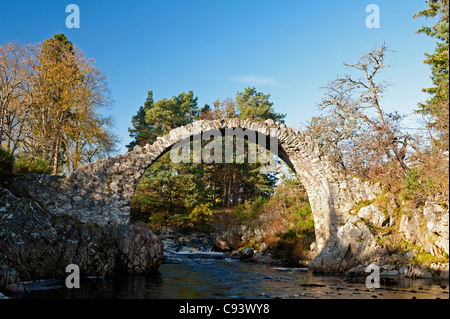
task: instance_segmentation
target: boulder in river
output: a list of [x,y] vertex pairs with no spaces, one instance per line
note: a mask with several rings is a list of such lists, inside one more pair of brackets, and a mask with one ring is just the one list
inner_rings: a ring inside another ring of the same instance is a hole
[[244,249],[241,256],[240,255],[240,259],[249,259],[254,255],[254,251],[253,248],[248,247]]

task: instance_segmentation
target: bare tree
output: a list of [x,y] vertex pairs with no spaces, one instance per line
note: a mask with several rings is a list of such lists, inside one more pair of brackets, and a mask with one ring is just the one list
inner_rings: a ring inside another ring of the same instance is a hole
[[0,145],[12,152],[14,152],[23,136],[23,130],[28,110],[24,105],[28,105],[32,98],[30,94],[29,69],[27,64],[28,58],[28,50],[16,43],[9,43],[0,47]]
[[326,94],[318,105],[321,110],[328,112],[320,117],[313,118],[308,127],[308,132],[319,140],[323,151],[334,159],[346,173],[361,175],[367,177],[370,170],[379,169],[393,166],[398,175],[404,176],[408,170],[405,159],[408,145],[413,141],[411,136],[401,131],[400,124],[402,117],[396,112],[386,112],[381,106],[380,101],[389,85],[384,82],[378,82],[375,77],[384,69],[390,66],[385,64],[387,46],[383,44],[379,47],[375,47],[362,56],[356,63],[343,63],[353,73],[342,76],[331,82],[324,88]]

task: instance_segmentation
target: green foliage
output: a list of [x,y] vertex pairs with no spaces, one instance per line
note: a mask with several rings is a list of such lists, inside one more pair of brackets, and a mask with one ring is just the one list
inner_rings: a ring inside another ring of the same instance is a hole
[[15,162],[14,169],[14,173],[19,174],[51,174],[50,164],[50,160],[40,157],[34,157],[28,154],[20,154],[17,158]]
[[296,217],[295,223],[293,228],[296,232],[300,238],[310,238],[315,236],[315,232],[314,223],[311,206],[309,204],[302,207],[297,208]]
[[0,148],[0,174],[8,174],[12,173],[14,162],[14,155],[6,150],[5,150],[2,148]]
[[135,219],[146,221],[149,215],[160,212],[164,212],[170,215],[184,214],[199,203],[206,202],[208,193],[203,180],[203,172],[200,164],[173,163],[170,159],[170,154],[166,153],[157,161],[148,168],[138,185],[131,204],[132,213]]
[[439,138],[435,142],[437,147],[448,151],[449,147],[448,141],[449,137],[449,0],[427,0],[428,8],[416,14],[414,17],[434,18],[438,21],[432,26],[424,26],[416,32],[421,34],[422,33],[434,38],[437,40],[435,49],[433,54],[427,54],[424,63],[430,65],[431,72],[431,76],[434,86],[423,90],[431,95],[431,99],[423,103],[419,104],[419,113],[431,116],[431,120],[430,125],[439,132]]
[[301,205],[295,205],[289,208],[294,217],[293,222],[286,232],[282,233],[278,235],[281,242],[286,241],[295,241],[301,239],[307,239],[314,238],[315,234],[314,222],[311,208],[309,204],[304,203]]
[[415,168],[411,168],[404,178],[403,184],[403,188],[401,192],[401,196],[403,200],[414,200],[419,203],[425,201],[428,196],[432,194],[436,184],[432,176],[427,176],[421,169]]
[[403,240],[396,245],[401,249],[406,251],[413,250],[415,253],[415,255],[411,262],[418,265],[430,266],[431,263],[449,263],[449,255],[444,252],[440,255],[435,256],[428,252],[427,252],[421,247],[406,240]]
[[435,256],[429,253],[422,250],[419,250],[416,254],[412,261],[414,264],[421,265],[429,266],[432,263],[448,263],[449,261],[449,257],[445,252],[441,255]]
[[157,213],[153,213],[148,219],[148,223],[152,228],[156,229],[160,229],[168,224],[167,219],[167,214],[166,214],[159,212],[155,212]]
[[214,221],[215,213],[212,207],[212,203],[203,203],[198,205],[194,207],[188,215],[181,211],[177,213],[170,214],[167,212],[156,212],[151,214],[147,221],[150,226],[155,229],[159,229],[165,226],[174,228],[189,229],[189,230],[196,229],[203,229],[208,227],[210,223]]
[[212,207],[212,203],[203,203],[205,204],[200,204],[194,207],[194,208],[189,215],[188,220],[188,224],[190,227],[194,227],[194,225],[199,224],[203,224],[209,222],[211,222],[214,218],[214,211],[210,208]]
[[251,224],[258,220],[260,216],[264,211],[268,202],[268,199],[261,196],[259,196],[250,201],[248,201],[242,204],[236,206],[233,211],[236,219],[238,223],[243,224]]
[[311,206],[309,204],[308,199],[297,178],[290,180],[286,180],[283,186],[279,188],[276,194],[269,201],[267,210],[274,211],[281,210],[285,212],[282,216],[288,223],[287,228],[283,228],[277,233],[277,237],[271,246],[274,257],[279,258],[290,264],[297,265],[302,264],[305,259],[310,246],[315,239],[315,229]]
[[295,217],[294,223],[284,232],[278,234],[278,238],[272,250],[274,257],[284,260],[288,263],[294,265],[298,265],[302,263],[305,258],[311,244],[315,239],[315,231],[313,218],[311,208],[309,204],[305,205],[304,206],[298,207],[294,207]]
[[198,97],[194,97],[193,91],[189,91],[188,93],[183,92],[176,96],[172,96],[170,99],[164,98],[154,103],[145,110],[145,121],[152,126],[153,133],[157,136],[161,136],[166,134],[173,129],[191,123],[198,118],[199,112],[197,104]]
[[148,95],[144,105],[140,107],[136,115],[132,116],[132,127],[128,129],[130,136],[134,140],[126,146],[129,150],[133,149],[137,144],[143,147],[147,144],[150,144],[155,141],[157,136],[153,128],[153,124],[146,122],[146,113],[152,108],[154,103],[153,98],[153,92],[148,90]]
[[264,94],[257,91],[255,87],[248,87],[242,92],[238,92],[236,96],[237,107],[240,114],[239,117],[242,119],[260,120],[264,121],[265,120],[270,119],[278,121],[282,121],[286,115],[277,113],[273,110],[273,103],[269,102],[270,94]]

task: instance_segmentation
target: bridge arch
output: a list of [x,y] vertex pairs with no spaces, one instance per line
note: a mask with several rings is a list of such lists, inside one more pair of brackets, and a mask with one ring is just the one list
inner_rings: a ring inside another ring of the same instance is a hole
[[158,137],[156,142],[143,147],[137,146],[132,150],[122,155],[98,161],[81,167],[66,178],[63,186],[65,190],[63,196],[64,204],[58,204],[59,195],[55,193],[53,207],[57,210],[70,210],[79,217],[81,221],[95,223],[100,225],[111,224],[124,224],[129,222],[130,214],[130,204],[138,183],[147,168],[177,143],[189,137],[210,131],[240,128],[261,133],[268,136],[275,131],[278,144],[278,156],[293,169],[305,187],[308,194],[314,218],[316,237],[316,241],[312,248],[318,252],[336,237],[338,226],[348,221],[348,210],[352,208],[356,202],[373,197],[373,193],[356,178],[342,178],[333,167],[332,163],[326,157],[321,154],[316,141],[301,132],[292,130],[284,124],[269,120],[262,122],[234,119],[223,120],[200,120],[172,130],[166,136]]
[[[164,136],[158,137],[156,142],[145,147],[137,146],[127,153],[85,165],[74,172],[65,176],[39,175],[14,175],[14,181],[18,189],[22,189],[39,201],[52,213],[71,215],[86,223],[94,223],[100,226],[127,224],[130,220],[130,205],[137,185],[147,168],[172,147],[184,139],[214,130],[222,132],[227,129],[242,129],[268,136],[275,130],[279,157],[293,169],[306,189],[314,218],[316,241],[311,246],[311,256],[315,256],[313,269],[323,269],[325,264],[333,264],[334,270],[342,269],[342,260],[347,254],[350,245],[346,236],[351,232],[350,239],[362,231],[353,221],[351,211],[360,202],[374,199],[380,192],[380,187],[360,180],[356,178],[340,176],[327,157],[321,154],[317,142],[299,131],[295,131],[283,124],[270,120],[263,122],[234,119],[224,120],[200,120],[179,128],[174,129]],[[359,253],[351,248],[354,255]],[[359,244],[358,249],[366,244]]]

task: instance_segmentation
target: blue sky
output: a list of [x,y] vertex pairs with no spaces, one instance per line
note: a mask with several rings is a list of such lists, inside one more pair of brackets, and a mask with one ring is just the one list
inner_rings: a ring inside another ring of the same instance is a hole
[[[98,0],[92,1],[68,0],[0,0],[0,44],[14,41],[25,44],[43,41],[56,33],[63,33],[89,57],[96,59],[96,64],[107,76],[114,103],[108,113],[116,119],[116,133],[122,137],[121,153],[130,140],[127,129],[131,123],[131,118],[144,103],[148,90],[153,90],[155,99],[166,98],[192,89],[199,100],[199,105],[212,104],[215,99],[233,97],[247,86],[255,86],[258,91],[270,94],[276,111],[287,114],[286,121],[289,126],[300,127],[318,113],[316,105],[324,94],[321,88],[338,75],[348,73],[342,62],[353,62],[375,45],[385,42],[392,51],[386,61],[393,66],[383,71],[378,78],[394,84],[381,102],[386,110],[396,110],[404,114],[411,114],[419,102],[428,98],[420,89],[431,86],[429,66],[423,64],[424,52],[433,52],[434,40],[414,33],[421,25],[431,23],[411,16],[426,7],[425,0],[344,0],[340,1],[192,0],[171,0],[157,1],[145,0],[114,1]],[[72,3],[80,7],[80,29],[68,29],[64,23],[68,15],[65,11],[66,6]],[[367,15],[365,8],[372,3],[380,7],[380,28],[367,28],[365,22]],[[412,117],[406,120],[406,127],[415,127],[417,119]]]

